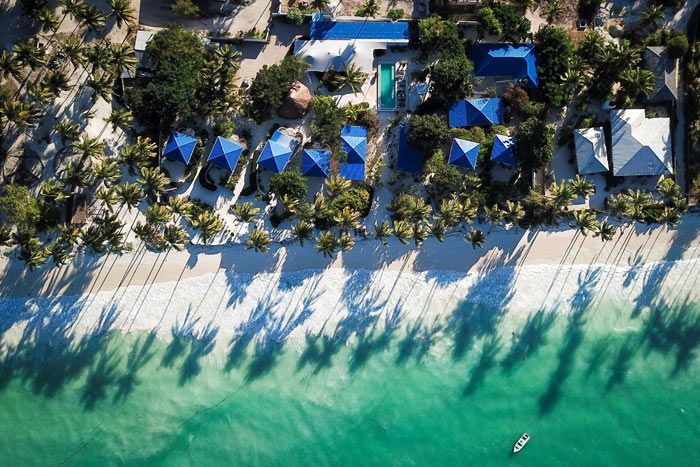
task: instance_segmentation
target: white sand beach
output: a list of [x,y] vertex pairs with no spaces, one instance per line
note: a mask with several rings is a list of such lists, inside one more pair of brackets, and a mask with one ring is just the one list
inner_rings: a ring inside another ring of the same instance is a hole
[[678,305],[699,299],[700,263],[700,218],[690,214],[679,229],[636,225],[623,228],[613,241],[605,243],[570,229],[544,231],[493,231],[483,249],[474,249],[455,235],[442,244],[431,238],[417,251],[393,241],[387,249],[375,240],[359,241],[353,252],[328,259],[315,251],[313,245],[277,245],[267,254],[256,253],[238,245],[191,248],[182,252],[153,253],[140,248],[121,256],[79,255],[66,267],[28,272],[21,261],[5,257],[0,260],[0,329],[9,330],[4,339],[20,336],[29,322],[37,322],[78,335],[111,329],[154,332],[162,336],[185,336],[226,343],[228,337],[245,334],[278,341],[311,333],[322,333],[347,339],[376,327],[397,326],[407,323],[438,322],[464,301],[507,309],[510,314],[543,309],[562,313],[604,300],[634,305],[640,313],[657,304]]

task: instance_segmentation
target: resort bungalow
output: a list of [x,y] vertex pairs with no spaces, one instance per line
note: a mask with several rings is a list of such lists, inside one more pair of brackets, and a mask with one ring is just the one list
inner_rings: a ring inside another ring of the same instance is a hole
[[399,129],[399,144],[396,168],[398,172],[411,173],[420,173],[422,169],[424,160],[422,154],[413,147],[410,144],[408,140],[408,125],[401,125]]
[[576,157],[578,172],[581,175],[605,172],[609,170],[604,132],[602,127],[593,127],[595,128],[578,129],[574,130],[574,139],[576,151]]
[[647,100],[652,103],[671,102],[676,102],[678,95],[678,75],[677,68],[678,60],[671,57],[668,53],[665,47],[646,47],[643,55],[645,64],[655,75],[655,82],[654,89],[649,95]]
[[212,148],[207,160],[213,165],[225,171],[233,172],[245,147],[240,144],[222,137],[218,136]]
[[365,179],[365,167],[367,144],[367,131],[365,127],[357,126],[346,126],[341,129],[341,145],[343,150],[347,155],[347,161],[340,168],[340,175],[349,180],[357,181],[361,181]]
[[471,46],[469,55],[474,64],[474,77],[492,77],[500,81],[512,81],[521,86],[531,88],[536,88],[538,84],[535,50],[533,44],[496,44],[478,43]]
[[173,132],[170,137],[163,152],[163,157],[176,162],[180,162],[185,165],[189,164],[198,140],[191,136],[177,132]]
[[672,173],[672,156],[670,118],[646,118],[644,109],[613,110],[610,115],[611,123],[612,158],[613,172],[614,176],[658,176]]
[[510,166],[514,166],[516,162],[515,156],[513,152],[513,148],[515,144],[515,139],[507,136],[499,135],[495,135],[490,160],[493,162]]
[[324,72],[331,68],[336,71],[343,71],[351,64],[370,74],[373,70],[374,50],[386,50],[389,46],[400,45],[406,46],[409,42],[409,22],[377,21],[366,19],[359,21],[330,21],[324,20],[323,16],[318,14],[313,16],[310,26],[310,40],[295,40],[294,55],[304,59],[310,66],[309,71]]
[[471,141],[455,138],[454,137],[449,156],[448,163],[465,169],[472,170],[476,168],[478,158],[479,144]]
[[257,161],[258,165],[267,169],[275,173],[279,173],[283,171],[294,153],[299,144],[298,140],[289,136],[281,128],[276,130],[266,144]]
[[326,178],[330,176],[330,163],[331,151],[327,149],[305,149],[302,154],[302,164],[301,171],[304,176],[311,177],[319,177]]
[[481,98],[479,99],[469,99],[459,100],[453,103],[449,110],[449,123],[451,127],[489,126],[503,123],[503,106],[501,98]]

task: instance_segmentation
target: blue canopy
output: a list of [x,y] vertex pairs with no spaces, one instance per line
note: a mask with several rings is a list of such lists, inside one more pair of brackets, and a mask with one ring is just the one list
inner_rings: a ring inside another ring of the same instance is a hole
[[244,147],[238,143],[218,136],[212,148],[208,158],[208,161],[220,168],[231,171],[234,170],[243,151]]
[[538,80],[535,51],[533,44],[495,44],[479,43],[471,46],[470,51],[470,57],[474,64],[474,76],[508,77],[513,79],[522,80],[525,86],[533,88],[538,86]]
[[478,158],[479,144],[471,141],[455,138],[454,137],[452,144],[448,161],[450,164],[472,170],[476,168]]
[[488,126],[503,123],[503,106],[501,98],[483,98],[479,99],[467,99],[454,102],[449,109],[449,123],[451,127]]
[[409,23],[404,21],[399,22],[387,21],[323,21],[313,17],[310,26],[310,40],[371,40],[391,42],[408,42],[409,38]]
[[367,141],[367,132],[366,128],[359,126],[343,126],[341,130],[341,142],[342,148],[347,154],[347,163],[340,166],[340,174],[345,178],[349,180],[364,180],[365,176],[366,145]]
[[309,177],[330,177],[330,162],[331,150],[308,149],[303,150],[302,165],[302,174]]
[[407,135],[408,127],[407,125],[401,125],[399,131],[399,145],[397,161],[397,169],[399,172],[412,173],[417,173],[421,172],[423,164],[423,155],[409,144]]
[[299,143],[299,141],[290,137],[278,129],[267,142],[258,159],[258,164],[263,167],[268,169],[276,173],[282,172],[292,156]]
[[163,156],[168,159],[186,164],[188,164],[191,158],[197,143],[197,139],[193,137],[177,132],[173,132],[170,137],[163,152]]
[[515,144],[515,139],[507,136],[496,135],[494,139],[491,155],[491,161],[512,166],[516,164],[515,156],[512,150]]

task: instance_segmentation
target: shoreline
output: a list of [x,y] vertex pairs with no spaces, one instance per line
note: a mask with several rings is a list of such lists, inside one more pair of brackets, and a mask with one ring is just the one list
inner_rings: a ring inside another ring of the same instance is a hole
[[[152,332],[161,337],[185,337],[227,344],[242,335],[257,342],[277,342],[316,333],[346,340],[378,328],[452,319],[463,307],[484,306],[515,315],[544,311],[557,313],[581,309],[602,301],[634,304],[637,313],[651,306],[675,306],[698,301],[700,276],[700,219],[688,218],[680,230],[631,225],[609,243],[571,231],[494,231],[484,249],[474,249],[459,238],[449,238],[442,244],[431,238],[417,251],[393,241],[386,250],[377,240],[360,241],[352,252],[329,259],[316,252],[312,244],[281,247],[266,254],[245,250],[242,246],[210,247],[213,251],[155,253],[138,251],[120,256],[79,257],[64,268],[13,275],[24,263],[4,258],[0,262],[0,317],[5,342],[28,338],[26,330],[48,326],[47,336],[57,328],[68,338],[111,330]],[[42,284],[39,292],[28,296],[29,284]],[[34,329],[36,338],[45,332]]]

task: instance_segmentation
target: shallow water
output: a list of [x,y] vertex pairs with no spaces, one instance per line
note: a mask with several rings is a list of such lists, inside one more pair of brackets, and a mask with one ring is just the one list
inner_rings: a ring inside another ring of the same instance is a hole
[[[415,322],[396,328],[378,328],[346,341],[322,337],[276,342],[221,341],[181,339],[167,342],[146,334],[100,333],[75,341],[52,338],[52,344],[24,342],[3,350],[0,370],[0,465],[456,465],[695,465],[695,443],[700,436],[700,388],[696,352],[700,337],[700,306],[692,303],[673,308],[658,306],[638,310],[605,303],[570,313],[538,312],[511,315],[495,308],[463,304],[442,322]],[[514,441],[526,430],[533,438],[523,452],[512,458],[508,455]]]

